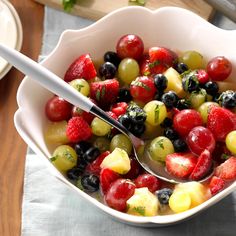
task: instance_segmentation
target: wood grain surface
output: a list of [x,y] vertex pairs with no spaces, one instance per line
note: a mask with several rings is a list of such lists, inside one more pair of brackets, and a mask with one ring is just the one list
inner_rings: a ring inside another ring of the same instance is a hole
[[[105,15],[110,12],[117,9],[122,7],[129,6],[129,0],[80,0],[74,7],[70,13],[72,14],[81,16],[93,20],[97,20]],[[206,19],[209,20],[213,12],[213,8],[207,3],[203,0],[147,0],[145,7],[153,10],[165,6],[173,6],[185,8],[191,10]],[[34,0],[36,1],[54,8],[62,10],[62,5],[61,0]]]
[[[21,209],[25,158],[26,150],[27,146],[18,134],[14,126],[13,119],[14,114],[17,109],[16,94],[18,87],[24,75],[17,71],[16,69],[12,68],[8,74],[0,81],[0,236],[15,236],[20,235],[21,227]],[[22,52],[32,58],[36,60],[39,55],[42,41],[43,19],[44,9],[42,5],[30,0],[10,0],[10,1],[18,13],[22,23],[23,29],[23,39]]]

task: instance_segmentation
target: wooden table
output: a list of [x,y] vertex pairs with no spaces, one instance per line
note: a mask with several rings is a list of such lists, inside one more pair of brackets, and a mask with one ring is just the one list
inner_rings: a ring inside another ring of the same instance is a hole
[[[16,96],[17,89],[24,75],[13,68],[0,82],[0,161],[0,236],[7,236],[11,235],[13,236],[20,235],[21,229],[21,212],[22,196],[24,172],[25,156],[27,146],[18,134],[14,126],[13,119],[14,114],[17,109]],[[32,58],[36,60],[40,52],[42,40],[43,20],[44,10],[43,6],[31,0],[10,0],[18,13],[22,23],[23,29],[23,41],[22,52]]]

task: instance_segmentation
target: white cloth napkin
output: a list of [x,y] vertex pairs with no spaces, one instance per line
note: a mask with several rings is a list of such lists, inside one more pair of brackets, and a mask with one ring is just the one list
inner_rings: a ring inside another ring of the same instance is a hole
[[[96,235],[107,236],[113,235],[118,236],[134,236],[144,235],[147,236],[156,235],[169,236],[173,235],[178,236],[183,235],[200,236],[214,236],[218,235],[223,236],[231,236],[235,235],[236,229],[236,193],[233,193],[218,204],[206,210],[192,219],[177,225],[160,228],[143,228],[127,225],[116,221],[93,206],[74,192],[53,176],[52,176],[42,160],[30,151],[26,157],[23,200],[22,209],[22,236],[49,236],[53,235],[60,236],[71,236],[75,235],[92,236]],[[69,28],[74,29],[78,29],[87,26],[93,22],[82,18],[69,15],[46,7],[45,10],[44,33],[42,52],[43,55],[47,55],[55,46],[62,31]]]

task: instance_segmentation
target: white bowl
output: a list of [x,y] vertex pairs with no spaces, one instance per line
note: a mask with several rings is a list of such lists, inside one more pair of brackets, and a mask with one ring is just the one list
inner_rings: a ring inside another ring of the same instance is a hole
[[[153,46],[164,46],[176,50],[184,51],[193,49],[202,53],[206,59],[221,55],[226,56],[234,64],[231,80],[236,79],[236,58],[235,53],[236,31],[227,31],[218,28],[191,12],[180,8],[171,7],[167,7],[152,11],[142,7],[129,7],[114,11],[92,25],[86,28],[77,31],[73,30],[67,30],[61,36],[58,44],[53,51],[41,64],[63,78],[66,70],[73,60],[83,53],[90,53],[93,59],[101,59],[106,51],[115,49],[116,42],[122,35],[130,33],[139,35],[143,40],[146,48]],[[43,133],[44,128],[48,122],[44,114],[44,108],[46,101],[53,95],[32,80],[26,77],[21,84],[18,91],[17,98],[19,108],[16,113],[14,119],[16,128],[24,140],[33,150],[37,154],[48,164],[53,174],[77,193],[99,208],[117,219],[126,223],[142,226],[161,226],[180,222],[189,218],[212,205],[218,202],[236,189],[236,181],[221,192],[202,204],[196,207],[182,213],[165,216],[145,217],[132,216],[112,209],[96,200],[80,190],[72,184],[57,171],[48,159],[51,151],[44,142]]]

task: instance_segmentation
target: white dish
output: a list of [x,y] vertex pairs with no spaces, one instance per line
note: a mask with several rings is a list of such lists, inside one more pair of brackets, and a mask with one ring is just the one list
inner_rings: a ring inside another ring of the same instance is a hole
[[[141,36],[144,42],[146,47],[155,46],[162,46],[183,51],[193,49],[203,53],[206,59],[219,55],[223,55],[229,58],[234,66],[230,81],[236,79],[236,58],[234,50],[236,39],[236,31],[227,31],[218,28],[191,12],[180,8],[170,7],[163,8],[153,11],[140,7],[129,7],[114,11],[92,25],[86,28],[76,31],[72,30],[68,30],[63,33],[58,43],[53,52],[41,63],[62,78],[66,70],[71,62],[79,55],[86,52],[90,53],[95,60],[101,58],[106,50],[114,50],[117,39],[124,34],[131,33]],[[26,77],[21,84],[18,91],[17,98],[19,108],[16,113],[14,118],[16,129],[28,145],[49,165],[50,169],[54,175],[72,189],[103,211],[123,222],[140,226],[160,226],[177,223],[187,219],[216,203],[231,193],[236,189],[236,181],[221,192],[202,204],[185,212],[177,214],[165,216],[145,217],[138,217],[119,212],[108,207],[81,191],[63,177],[48,160],[51,151],[44,142],[43,133],[44,128],[48,122],[44,114],[44,107],[46,102],[52,94],[40,86],[32,80]]]
[[[1,1],[0,2],[0,30],[1,34],[0,39],[0,43],[2,43],[6,45],[19,51],[21,49],[22,43],[22,35],[23,35],[22,31],[22,27],[19,16],[18,15],[15,9],[9,1],[3,0]],[[0,79],[2,79],[12,67],[10,64],[1,58],[0,59]]]

